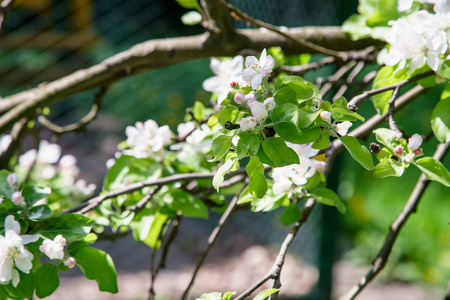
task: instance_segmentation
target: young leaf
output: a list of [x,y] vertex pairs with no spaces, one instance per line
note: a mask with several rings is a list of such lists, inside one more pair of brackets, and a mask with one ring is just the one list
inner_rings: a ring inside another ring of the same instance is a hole
[[[373,89],[384,87],[401,81],[407,78],[406,73],[401,75],[399,71],[394,75],[394,67],[390,66],[385,66],[379,70],[373,82]],[[385,114],[387,111],[389,106],[388,103],[392,96],[394,90],[390,90],[382,93],[377,94],[372,97],[374,106],[379,114]]]
[[340,139],[343,144],[349,152],[354,159],[366,169],[369,170],[373,170],[374,168],[373,159],[371,154],[368,149],[364,146],[360,145],[357,139],[351,136],[342,136],[344,137],[340,137]]
[[441,162],[430,157],[425,157],[420,159],[412,163],[415,165],[425,174],[427,178],[433,181],[436,181],[450,188],[450,174],[448,170],[443,166]]
[[35,274],[34,280],[36,291],[36,295],[40,298],[44,298],[51,295],[59,286],[59,280],[57,268],[54,264],[46,263],[37,270]]
[[299,220],[302,214],[300,210],[297,206],[296,203],[291,203],[288,207],[284,209],[280,217],[280,220],[283,225],[287,226],[293,224]]
[[392,176],[399,177],[403,174],[405,167],[403,163],[399,161],[399,162],[394,161],[393,159],[387,158],[383,158],[378,165],[376,165],[373,175],[380,178]]
[[214,162],[220,159],[227,154],[227,153],[231,146],[233,136],[225,135],[220,135],[213,140],[212,145],[212,150],[214,155],[214,159],[210,162]]
[[200,7],[198,1],[199,0],[176,0],[180,6],[181,6],[188,9],[195,9]]
[[102,251],[94,248],[88,247],[83,247],[71,255],[76,259],[77,264],[83,272],[87,279],[94,280],[97,282],[100,291],[103,291],[113,293],[118,293],[117,280],[117,276],[113,261],[109,255]]
[[215,189],[219,192],[219,187],[222,182],[223,182],[225,173],[232,169],[237,159],[236,155],[235,155],[231,158],[227,158],[227,159],[223,165],[219,168],[217,172],[213,178],[213,185]]
[[287,146],[283,139],[270,137],[263,141],[262,146],[263,144],[263,149],[268,158],[275,164],[271,167],[280,167],[292,164],[299,164],[299,158],[297,154],[294,150]]
[[182,215],[188,217],[193,217],[207,219],[208,217],[208,210],[204,202],[197,198],[193,195],[182,190],[176,189],[170,189],[168,192],[163,194],[161,204],[174,211],[174,212],[181,211]]
[[317,188],[311,192],[311,194],[317,201],[326,205],[335,206],[336,206],[339,211],[344,214],[346,210],[345,204],[342,201],[337,194],[333,191],[329,189],[325,188]]
[[440,143],[447,143],[450,139],[450,98],[446,98],[441,100],[436,106],[433,111],[431,119],[431,126],[434,134]]
[[39,200],[44,198],[50,194],[51,192],[50,188],[46,187],[39,187],[27,186],[23,189],[22,193],[22,197],[23,196],[28,206],[31,206]]
[[205,108],[203,104],[201,102],[197,101],[196,100],[192,109],[192,113],[196,121],[197,120],[198,122],[202,122],[204,115]]
[[297,105],[298,103],[296,99],[296,93],[293,89],[286,87],[282,87],[282,88],[276,91],[274,95],[274,98],[277,105],[288,104],[292,104]]
[[320,112],[320,111],[313,112],[310,108],[306,107],[305,108],[299,109],[298,112],[298,124],[297,122],[298,128],[300,128],[301,129],[309,127],[316,119],[319,116]]
[[253,299],[254,300],[263,300],[270,296],[271,295],[279,291],[279,289],[266,289],[268,290],[264,290],[257,294]]
[[251,172],[249,176],[249,190],[253,197],[260,198],[264,197],[266,193],[268,188],[266,176],[265,178],[264,173],[264,166],[260,163],[258,158],[255,156],[250,160],[256,161],[254,160],[258,160],[258,164],[256,166],[252,166],[256,163],[252,163],[251,167],[247,169],[247,173],[250,169],[252,171]]
[[236,150],[237,150],[238,158],[241,159],[247,155],[254,156],[258,153],[260,146],[261,143],[257,135],[251,132],[247,131],[243,132],[239,135],[240,137]]
[[59,234],[63,235],[67,239],[79,237],[81,238],[86,236],[90,231],[93,221],[89,218],[79,214],[65,214],[59,217],[55,217],[42,221],[36,229],[36,233],[38,233],[46,237],[46,238],[53,239]]
[[394,151],[395,146],[397,143],[397,139],[396,135],[394,131],[386,128],[380,128],[375,130],[374,131],[375,135],[378,142],[382,144],[386,147],[391,150],[392,154]]

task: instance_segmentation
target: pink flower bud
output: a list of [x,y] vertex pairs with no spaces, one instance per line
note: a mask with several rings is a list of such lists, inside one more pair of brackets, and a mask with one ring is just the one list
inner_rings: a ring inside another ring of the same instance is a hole
[[24,197],[22,196],[22,192],[20,191],[16,191],[18,192],[14,192],[11,197],[11,201],[17,205],[21,205],[24,201]]
[[423,153],[423,149],[421,148],[419,148],[413,151],[413,153],[417,156],[424,154]]
[[255,128],[257,123],[256,124],[256,120],[252,117],[246,117],[248,118],[243,118],[240,122],[240,128],[244,131],[246,131]]
[[323,111],[320,113],[320,117],[323,118],[321,119],[328,123],[332,122],[331,121],[331,113],[327,111]]
[[394,153],[399,155],[403,153],[403,147],[401,146],[396,146],[394,149]]
[[275,102],[274,97],[270,97],[266,99],[263,104],[264,104],[264,105],[267,110],[268,111],[272,111],[275,107],[276,103]]
[[249,106],[253,116],[257,121],[263,121],[267,118],[268,114],[267,110],[264,104],[260,102],[256,101],[251,101],[253,102],[248,103]]
[[15,173],[9,173],[11,174],[7,175],[7,182],[8,182],[10,186],[16,186],[14,185],[18,184],[18,175]]
[[252,93],[248,93],[250,94],[247,94],[245,98],[246,98],[247,104],[250,104],[252,102],[257,101],[256,96]]
[[230,83],[230,85],[232,88],[236,88],[237,86],[237,82],[234,81]]
[[67,267],[72,268],[76,265],[76,261],[75,258],[71,257],[67,258],[64,262],[64,263]]
[[66,244],[66,240],[62,235],[58,235],[54,238],[54,242],[58,244],[62,247],[64,247]]
[[408,148],[413,151],[417,150],[421,145],[423,141],[422,137],[420,135],[416,134],[415,134],[409,138],[408,142]]
[[235,93],[234,100],[237,104],[242,105],[244,105],[246,101],[245,100],[245,94],[243,92],[239,91]]

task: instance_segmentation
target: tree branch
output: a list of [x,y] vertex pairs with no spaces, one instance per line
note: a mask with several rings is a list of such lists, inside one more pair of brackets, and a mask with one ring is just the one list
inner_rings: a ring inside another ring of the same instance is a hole
[[[3,99],[0,104],[0,113],[5,112],[0,118],[0,134],[4,132],[20,119],[35,112],[37,108],[42,108],[71,95],[100,86],[105,86],[126,77],[162,67],[193,60],[213,56],[232,56],[244,49],[261,49],[273,46],[281,46],[286,54],[315,53],[310,48],[298,46],[290,40],[275,33],[261,31],[253,29],[237,30],[237,35],[233,42],[226,45],[220,43],[208,33],[195,36],[152,40],[135,45],[130,49],[113,56],[96,65],[89,68],[77,71],[62,78],[16,94]],[[287,33],[294,37],[300,37],[312,43],[319,45],[325,45],[329,48],[338,51],[346,51],[365,48],[379,42],[369,39],[358,41],[353,41],[338,27],[304,27],[288,29]]]
[[0,34],[2,34],[3,33],[7,18],[9,13],[11,9],[14,4],[15,0],[3,0],[0,5]]
[[[348,293],[339,298],[339,300],[352,300],[373,280],[384,267],[386,264],[391,251],[400,231],[410,216],[416,211],[421,198],[430,182],[423,173],[421,174],[407,202],[400,213],[390,227],[389,233],[379,253],[372,263],[372,267],[365,276],[361,279],[357,285],[350,289]],[[445,144],[439,144],[433,158],[440,161],[444,158],[450,147],[450,141]]]
[[225,224],[229,219],[236,206],[239,196],[242,192],[246,186],[245,184],[240,191],[233,197],[225,212],[221,217],[217,225],[213,230],[208,239],[208,243],[205,249],[202,253],[189,283],[183,294],[181,298],[182,300],[186,300],[193,285],[197,274],[202,266],[206,258],[211,250],[217,239]]
[[290,232],[285,238],[281,246],[278,254],[273,265],[268,273],[263,277],[256,283],[244,292],[234,299],[239,300],[244,299],[253,293],[257,289],[267,281],[274,278],[274,284],[280,284],[280,278],[281,272],[289,246],[293,241],[302,225],[307,222],[316,202],[313,198],[309,198],[306,202],[303,208],[302,215],[299,221],[297,221],[293,227]]

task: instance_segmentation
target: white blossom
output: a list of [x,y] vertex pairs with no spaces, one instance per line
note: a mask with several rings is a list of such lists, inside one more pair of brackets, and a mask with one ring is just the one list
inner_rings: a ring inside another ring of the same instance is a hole
[[306,184],[308,179],[314,175],[316,171],[320,172],[323,171],[325,163],[311,158],[312,157],[317,155],[319,151],[311,147],[312,143],[303,145],[293,144],[288,142],[287,145],[295,151],[299,157],[300,164],[295,164],[273,169],[272,176],[274,183],[272,188],[275,195],[289,191],[294,186],[300,186]]
[[245,117],[247,118],[243,118],[240,122],[240,128],[243,130],[241,131],[245,131],[253,129],[256,127],[257,122],[254,117]]
[[237,82],[241,85],[245,85],[245,83],[239,80],[235,75],[237,73],[242,71],[244,61],[242,56],[237,56],[232,59],[224,60],[220,61],[213,57],[210,61],[210,67],[213,72],[216,75],[207,79],[203,82],[203,89],[207,91],[217,93],[218,95],[218,104],[220,105],[222,101],[226,98],[228,93],[234,89],[230,85],[231,82]]
[[349,121],[343,121],[345,122],[335,124],[335,129],[338,134],[342,136],[348,135],[347,134],[348,130],[352,125],[353,124]]
[[254,56],[250,56],[246,58],[245,63],[245,69],[241,72],[237,73],[236,76],[241,76],[246,81],[250,82],[253,90],[257,90],[260,86],[262,82],[262,79],[266,77],[271,73],[274,66],[274,60],[272,56],[266,54],[266,48],[262,52],[259,60]]
[[21,191],[17,191],[13,193],[11,197],[11,201],[15,204],[17,205],[21,205],[24,201],[24,196],[23,198],[22,193]]
[[331,113],[327,111],[322,111],[320,114],[321,119],[328,123],[332,122],[331,121]]
[[163,147],[169,144],[171,140],[172,134],[168,126],[167,125],[159,127],[154,120],[148,120],[144,123],[142,122],[138,122],[133,126],[126,126],[127,143],[130,149],[122,151],[124,154],[134,156],[138,158],[146,158],[151,157],[162,158],[163,152]]
[[413,151],[419,149],[423,141],[423,139],[420,135],[416,134],[414,134],[409,138],[408,143],[408,148]]
[[253,101],[248,103],[250,109],[253,116],[255,120],[259,121],[263,121],[267,118],[268,114],[268,112],[264,104],[260,102],[256,101]]
[[51,259],[57,259],[62,260],[64,257],[64,247],[66,244],[66,240],[62,235],[58,235],[53,239],[55,240],[45,239],[39,248],[41,252],[48,256]]
[[7,150],[9,146],[12,141],[12,136],[8,134],[0,136],[0,154],[1,154]]
[[39,164],[52,164],[56,163],[59,159],[61,155],[61,148],[59,145],[51,143],[45,140],[42,140],[39,145],[39,150],[33,149],[29,150],[19,157],[19,163],[23,168],[29,169],[34,163]]
[[275,99],[274,101],[274,97],[270,97],[266,99],[263,103],[265,106],[267,110],[267,111],[271,111],[275,108],[276,104]]
[[80,170],[77,166],[77,159],[75,156],[68,154],[70,155],[64,155],[60,160],[58,163],[58,169],[63,178],[67,185],[68,184],[73,184],[75,181],[75,179],[78,175]]
[[24,247],[24,244],[37,241],[40,237],[37,235],[20,235],[20,224],[16,221],[12,215],[8,215],[5,220],[5,236],[0,235],[0,284],[8,284],[11,280],[14,287],[16,287],[20,280],[18,269],[19,270],[27,274],[31,271],[32,265],[33,254]]
[[18,175],[15,173],[11,173],[7,175],[7,182],[8,182],[10,186],[15,187],[18,183]]
[[237,104],[242,105],[246,103],[245,98],[246,98],[244,93],[240,91],[237,91],[234,97],[234,100]]

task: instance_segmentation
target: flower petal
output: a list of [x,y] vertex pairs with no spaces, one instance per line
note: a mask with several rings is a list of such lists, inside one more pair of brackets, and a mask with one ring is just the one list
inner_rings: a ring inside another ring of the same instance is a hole
[[12,215],[8,215],[5,220],[5,232],[9,231],[7,230],[12,230],[18,234],[20,234],[20,226],[19,222],[15,221],[14,216]]

